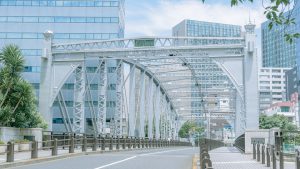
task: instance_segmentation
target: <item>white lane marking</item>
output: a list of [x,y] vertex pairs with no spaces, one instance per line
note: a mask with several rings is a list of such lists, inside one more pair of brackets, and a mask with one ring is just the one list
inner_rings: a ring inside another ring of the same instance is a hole
[[141,156],[146,156],[151,155],[164,153],[169,152],[180,151],[190,149],[192,148],[186,148],[182,149],[173,150],[161,151],[152,153],[148,153],[135,156],[130,157],[122,160],[118,161],[105,165],[101,166],[97,168],[93,168],[96,169],[100,169],[104,168],[117,164],[133,159],[140,156],[143,157]]
[[97,168],[94,169],[100,169],[108,167],[113,165],[127,161],[133,159],[137,157],[138,156],[133,156],[122,160],[111,163],[103,166],[101,166]]

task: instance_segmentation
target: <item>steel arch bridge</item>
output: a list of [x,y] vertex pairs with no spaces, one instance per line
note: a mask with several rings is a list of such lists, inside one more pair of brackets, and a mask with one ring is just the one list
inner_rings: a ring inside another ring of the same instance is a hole
[[[191,118],[192,102],[203,102],[203,97],[194,97],[193,93],[205,93],[196,77],[197,72],[191,65],[196,64],[199,58],[210,58],[220,67],[230,80],[236,91],[234,116],[236,133],[241,133],[246,129],[258,128],[257,60],[256,56],[254,26],[247,24],[245,36],[236,38],[212,37],[208,38],[174,37],[150,37],[97,41],[57,44],[52,43],[53,33],[49,31],[43,34],[45,46],[42,58],[39,104],[39,110],[47,120],[50,130],[52,130],[52,113],[54,103],[58,104],[60,113],[63,118],[66,130],[71,132],[84,133],[86,129],[85,118],[89,116],[92,123],[92,131],[96,134],[106,134],[106,128],[110,128],[110,133],[119,136],[123,135],[156,138],[177,138],[178,132],[180,126],[179,119],[187,116]],[[70,81],[74,82],[74,92],[72,96],[66,95],[62,91],[64,84]],[[73,110],[69,109],[65,101],[65,97],[73,97]],[[94,65],[93,70],[87,65]],[[107,116],[111,117],[108,125]],[[198,116],[194,118],[204,118]],[[113,98],[114,102],[109,101]]]

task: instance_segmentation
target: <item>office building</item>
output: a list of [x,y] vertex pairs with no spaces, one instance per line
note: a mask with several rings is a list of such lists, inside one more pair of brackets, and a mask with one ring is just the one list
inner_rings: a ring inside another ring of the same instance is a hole
[[[296,23],[289,26],[283,25],[276,25],[275,23],[270,31],[269,26],[270,21],[265,21],[267,22],[262,23],[261,27],[262,31],[262,67],[287,67],[291,68],[296,66],[296,61],[299,56],[299,39],[298,42],[293,41],[292,43],[287,42],[284,35],[290,33],[295,33],[300,31],[300,17],[299,0],[296,4],[296,8],[292,10],[285,13],[286,16],[292,12],[292,17],[296,18]],[[295,54],[298,53],[298,56]]]
[[[124,0],[46,0],[0,0],[0,48],[7,44],[17,44],[21,49],[26,61],[23,76],[35,87],[38,96],[40,77],[40,66],[43,44],[43,33],[47,30],[52,30],[54,33],[54,43],[63,42],[69,42],[89,40],[101,40],[119,38],[124,38]],[[74,84],[74,80],[68,79],[62,88],[64,94],[65,104],[70,114],[72,121],[72,112],[74,104],[73,98]],[[66,131],[63,124],[64,120],[60,113],[58,99],[53,103],[53,130],[58,131]],[[114,95],[108,92],[107,110],[108,118],[110,113],[115,106]],[[86,66],[87,73],[94,73],[97,68],[97,64],[87,61]],[[86,113],[86,128],[91,128],[91,119],[89,113]],[[108,80],[109,91],[115,89],[114,80]],[[111,62],[107,71],[111,74],[115,67],[115,63]],[[95,82],[90,84],[90,90],[97,90],[98,86]],[[98,104],[98,101],[93,101],[94,106]]]
[[286,99],[286,91],[285,72],[291,69],[289,68],[261,68],[259,72],[258,80],[259,92],[259,102],[260,112],[262,112],[273,104],[287,100]]

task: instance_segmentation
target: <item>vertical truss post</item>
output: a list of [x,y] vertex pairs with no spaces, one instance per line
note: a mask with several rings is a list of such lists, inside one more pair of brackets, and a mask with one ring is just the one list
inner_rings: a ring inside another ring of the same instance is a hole
[[139,108],[140,118],[139,117],[140,121],[139,132],[139,137],[145,137],[145,133],[144,129],[145,123],[145,71],[143,71],[141,72],[140,87],[140,104]]
[[135,136],[135,124],[136,116],[135,118],[136,108],[136,89],[135,91],[136,83],[135,66],[136,65],[130,65],[130,71],[129,78],[130,76],[129,89],[129,112],[128,116],[129,124],[129,136]]
[[83,133],[85,132],[84,127],[85,126],[84,121],[85,123],[84,114],[84,102],[85,96],[84,98],[85,84],[85,78],[84,63],[83,63],[75,69],[75,81],[74,86],[75,84],[74,93],[74,114],[73,116],[74,120],[73,127],[73,131],[76,133]]
[[156,139],[160,139],[160,114],[161,108],[160,103],[161,97],[160,92],[161,94],[160,90],[160,86],[158,85],[156,89],[156,97],[155,112],[155,137]]
[[148,97],[147,101],[149,102],[147,103],[149,107],[148,110],[149,108],[148,117],[148,137],[149,139],[153,139],[153,107],[154,103],[153,99],[154,95],[154,88],[155,84],[153,80],[153,78],[152,76],[149,80]]
[[115,125],[115,129],[114,131],[116,136],[122,136],[123,132],[122,123],[123,118],[122,115],[122,105],[123,107],[122,93],[123,73],[123,62],[122,60],[118,60],[117,64],[116,73],[116,107],[114,117]]
[[99,119],[99,123],[100,125],[98,131],[102,132],[101,133],[101,134],[105,134],[106,122],[106,103],[107,97],[106,93],[107,85],[107,66],[106,61],[100,61],[99,79],[98,86],[98,108],[99,114],[98,112]]
[[167,105],[167,118],[168,116],[167,121],[167,135],[168,139],[172,137],[171,132],[171,121],[172,123],[171,115],[172,117],[170,106],[170,102],[168,102]]

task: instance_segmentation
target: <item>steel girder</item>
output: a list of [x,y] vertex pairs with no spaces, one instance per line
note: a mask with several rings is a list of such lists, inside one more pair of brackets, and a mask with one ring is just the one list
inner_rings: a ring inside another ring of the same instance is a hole
[[[61,44],[51,44],[47,43],[47,48],[48,52],[45,57],[48,57],[51,63],[72,63],[73,70],[77,68],[85,59],[93,58],[101,56],[102,59],[115,59],[127,61],[141,64],[142,69],[147,69],[147,74],[150,74],[150,77],[155,77],[154,86],[159,86],[159,91],[162,87],[162,93],[167,95],[166,99],[171,102],[171,108],[177,119],[178,112],[175,112],[175,107],[179,107],[182,105],[173,105],[172,100],[178,96],[176,95],[171,95],[168,89],[174,88],[174,85],[182,86],[186,89],[192,84],[199,85],[198,80],[194,78],[196,72],[187,60],[205,57],[213,58],[216,60],[219,58],[235,59],[245,57],[250,52],[245,50],[245,43],[247,39],[243,37],[239,38],[188,38],[184,37],[180,38],[176,37],[168,38],[147,38],[127,39],[100,41],[85,42]],[[117,96],[116,110],[114,119],[116,123],[122,123],[122,103],[124,98],[122,98],[122,74],[123,69],[119,68],[117,73],[118,77],[116,90]],[[180,82],[180,78],[170,78],[170,76],[180,76],[183,80],[185,76],[179,75],[180,71],[185,69],[187,67],[192,71],[186,74],[186,81]],[[149,40],[153,41],[153,45],[150,46],[144,45],[136,47],[136,44],[144,40]],[[154,72],[165,72],[170,68],[174,73],[163,73],[155,75]],[[116,130],[116,134],[118,135],[122,134],[122,129],[120,128]],[[56,95],[56,91],[51,92],[52,89],[50,85],[50,92],[51,96]],[[61,87],[61,84],[58,85],[54,84],[58,91]],[[41,83],[43,89],[47,89],[47,85]],[[158,108],[155,103],[155,113],[158,113]],[[148,113],[148,125],[149,124],[151,114]],[[171,63],[178,63],[175,69]],[[44,102],[51,106],[53,102]],[[46,109],[41,108],[43,114]],[[46,105],[45,104],[41,104],[40,108]],[[63,80],[57,80],[62,84]],[[167,76],[169,82],[165,81]],[[121,124],[117,124],[115,125],[121,127]],[[151,132],[147,134],[151,137]],[[182,91],[183,94],[188,92]],[[177,123],[174,127],[178,127]],[[159,136],[155,133],[157,138]],[[124,64],[118,64],[121,66]]]

